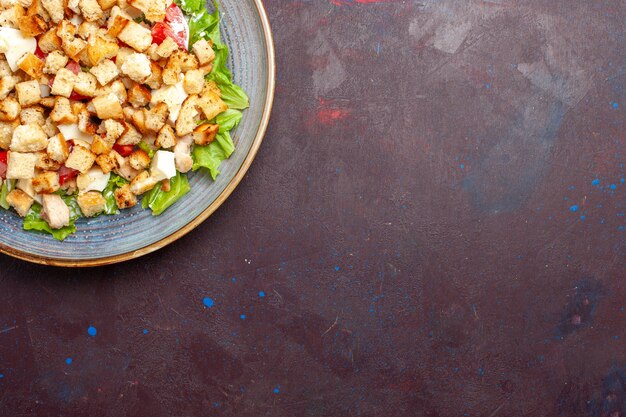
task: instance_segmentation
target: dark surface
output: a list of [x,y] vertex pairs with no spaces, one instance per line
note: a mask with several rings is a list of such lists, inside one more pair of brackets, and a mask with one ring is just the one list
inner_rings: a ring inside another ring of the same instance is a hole
[[[625,3],[621,0],[470,1],[270,0],[266,3],[275,34],[278,72],[275,108],[266,139],[246,179],[218,212],[191,234],[159,252],[133,262],[89,270],[66,270],[34,266],[2,256],[0,265],[0,414],[4,416],[488,416],[622,416],[626,413],[625,148]],[[206,296],[214,300],[214,307],[204,306]],[[98,329],[94,338],[88,334],[89,325]]]

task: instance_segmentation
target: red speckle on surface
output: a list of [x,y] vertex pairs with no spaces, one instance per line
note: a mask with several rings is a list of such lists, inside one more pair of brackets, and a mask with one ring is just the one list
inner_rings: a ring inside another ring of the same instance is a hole
[[365,4],[386,3],[392,3],[397,1],[395,0],[330,0],[331,3],[338,6],[346,5]]
[[344,119],[348,117],[350,113],[350,111],[346,109],[320,109],[317,114],[317,117],[320,122],[324,124],[332,124],[336,122]]

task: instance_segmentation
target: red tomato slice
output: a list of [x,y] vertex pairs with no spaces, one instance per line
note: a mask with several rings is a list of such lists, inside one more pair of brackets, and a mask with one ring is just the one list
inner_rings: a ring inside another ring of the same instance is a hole
[[121,145],[115,144],[113,147],[114,150],[122,156],[125,157],[129,155],[133,152],[135,146],[131,145]]
[[38,45],[37,45],[34,55],[38,57],[39,59],[44,60],[45,60],[48,55],[48,54],[43,52],[39,47]]
[[59,181],[60,185],[64,184],[68,181],[73,179],[77,177],[79,171],[69,168],[64,165],[58,170],[59,176]]
[[159,22],[154,25],[152,29],[153,42],[157,44],[161,44],[167,36],[171,37],[178,45],[182,49],[187,50],[187,25],[181,9],[173,2],[166,10],[166,16],[163,22]]
[[76,62],[72,60],[71,59],[67,65],[66,64],[66,69],[68,69],[74,73],[75,75],[79,74],[82,70],[80,65]]
[[6,178],[7,164],[8,156],[8,152],[6,151],[0,151],[0,177],[4,179]]

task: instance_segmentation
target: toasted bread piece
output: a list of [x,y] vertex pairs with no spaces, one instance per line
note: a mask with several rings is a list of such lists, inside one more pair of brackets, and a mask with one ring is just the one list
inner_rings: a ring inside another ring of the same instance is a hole
[[0,121],[9,122],[17,119],[21,111],[21,107],[18,101],[10,96],[0,101]]
[[169,110],[166,104],[162,102],[158,102],[152,109],[145,111],[145,127],[148,132],[156,133],[161,129],[166,121],[169,114]]
[[69,149],[67,143],[65,139],[61,133],[49,138],[47,149],[47,153],[50,158],[55,161],[61,163],[65,162],[69,155]]
[[0,149],[6,150],[9,149],[11,143],[14,130],[19,124],[19,120],[16,120],[12,122],[0,122]]
[[95,97],[92,102],[95,108],[97,114],[100,119],[122,119],[124,115],[122,109],[120,102],[117,96],[112,93],[110,93],[107,95]]
[[134,127],[130,124],[126,124],[126,130],[120,137],[116,143],[123,146],[130,145],[136,145],[141,141],[142,137],[141,133]]
[[186,93],[190,95],[195,94],[200,94],[204,88],[205,83],[203,71],[199,70],[190,70],[186,73],[184,78],[183,87]]
[[67,160],[66,159],[65,165],[69,168],[75,169],[83,173],[87,172],[92,166],[97,156],[89,150],[79,145],[75,145]]
[[52,121],[58,124],[75,124],[78,120],[77,116],[73,112],[70,103],[69,99],[62,97],[57,97],[54,108],[50,114],[50,117]]
[[20,217],[25,217],[29,211],[35,200],[23,191],[19,189],[14,189],[6,196],[6,200],[9,205],[14,208]]
[[175,124],[176,132],[178,136],[184,136],[192,133],[196,126],[196,118],[199,114],[197,108],[198,102],[198,95],[190,95],[183,103],[181,109]]
[[140,171],[144,170],[148,168],[150,164],[150,158],[147,152],[142,149],[136,149],[128,156],[128,161],[131,167],[136,170]]
[[27,15],[19,18],[18,22],[18,26],[20,30],[25,37],[34,37],[40,35],[48,30],[48,24],[41,16],[37,15]]
[[10,75],[0,77],[0,100],[4,99],[12,92],[19,81],[18,77]]
[[91,66],[96,66],[105,59],[109,59],[116,56],[121,48],[114,39],[108,35],[97,33],[90,36],[89,39],[86,50]]
[[53,22],[58,24],[64,17],[64,4],[63,0],[41,0],[42,7],[49,13],[50,17]]
[[27,125],[22,125],[18,126],[14,129],[10,148],[11,151],[20,152],[34,152],[46,149],[48,142],[48,137],[40,126],[35,124],[29,124]]
[[176,144],[177,140],[174,130],[170,125],[164,124],[160,130],[156,138],[155,143],[156,146],[165,149],[173,148]]
[[37,155],[33,153],[23,153],[11,151],[8,154],[8,160],[6,176],[7,179],[32,179],[35,174],[35,165],[37,161]]
[[36,193],[43,194],[50,194],[56,192],[60,188],[59,179],[59,173],[52,171],[46,171],[36,175],[32,181],[33,189]]
[[152,89],[157,89],[161,87],[163,83],[162,80],[162,70],[160,66],[155,62],[151,62],[151,74],[149,78],[144,82],[147,85]]
[[45,65],[42,71],[47,74],[57,74],[58,71],[66,66],[69,60],[69,59],[63,52],[55,50],[48,54],[45,60]]
[[44,109],[40,106],[33,106],[28,108],[22,109],[20,116],[20,121],[22,125],[31,124],[36,124],[43,127],[46,123],[46,119],[44,115]]
[[197,126],[193,133],[193,137],[195,144],[202,146],[207,145],[213,141],[217,135],[219,128],[219,124],[202,124],[204,125]]
[[139,52],[143,52],[149,48],[152,42],[152,35],[150,29],[147,28],[133,21],[128,21],[117,37],[123,42]]
[[101,86],[104,86],[119,76],[119,70],[117,66],[114,62],[109,59],[103,59],[100,63],[90,69],[90,73],[94,75],[98,81]]
[[51,94],[64,97],[69,98],[73,90],[76,77],[73,72],[66,68],[63,68],[58,70],[58,71],[51,88]]
[[137,199],[135,195],[131,192],[129,183],[115,190],[114,194],[118,208],[123,209],[129,208],[135,206],[137,203]]
[[85,72],[79,72],[76,76],[74,84],[74,91],[79,94],[88,97],[93,97],[96,93],[97,84],[97,80],[95,76],[89,73]]
[[43,74],[44,63],[37,57],[31,53],[27,53],[20,59],[17,66],[32,78],[36,79],[40,78]]
[[208,41],[204,39],[200,39],[192,45],[192,50],[195,55],[198,59],[199,65],[205,65],[211,63],[215,57],[215,53],[211,45]]
[[49,53],[62,47],[62,43],[61,38],[57,35],[55,26],[42,35],[41,35],[38,41],[39,48],[45,53]]
[[168,5],[167,1],[163,0],[127,0],[128,4],[134,7],[144,13],[146,19],[152,22],[161,22],[165,19],[166,11]]
[[96,162],[100,167],[102,171],[106,174],[112,171],[117,169],[119,167],[118,160],[116,156],[118,154],[114,151],[109,151],[111,152],[101,154],[96,158]]
[[91,217],[95,216],[104,211],[106,205],[106,201],[100,192],[94,191],[88,191],[88,192],[81,194],[77,197],[77,202],[82,212],[85,217]]
[[179,49],[178,45],[172,38],[168,36],[163,41],[156,49],[156,54],[161,58],[169,58],[173,52]]
[[146,106],[150,103],[151,97],[151,90],[147,88],[143,85],[138,83],[134,83],[128,91],[128,100],[131,105],[137,108],[141,108]]
[[229,108],[218,95],[211,91],[209,91],[200,97],[198,101],[198,105],[202,110],[206,119],[211,120],[221,113],[227,110]]
[[87,22],[94,22],[100,19],[104,16],[103,10],[97,0],[79,0],[79,7],[81,11],[83,16]]
[[61,163],[55,161],[48,155],[46,151],[41,151],[36,153],[38,158],[35,167],[40,170],[49,171],[57,171],[61,168]]
[[37,104],[41,98],[41,91],[39,83],[35,80],[30,80],[32,81],[27,81],[16,84],[16,90],[17,96],[20,106],[25,107]]
[[136,195],[140,195],[150,190],[160,182],[149,175],[148,171],[143,171],[132,180],[130,184],[130,191]]
[[133,53],[127,57],[121,67],[121,72],[132,80],[139,83],[144,83],[151,75],[151,63],[149,58],[145,54],[139,53]]
[[179,80],[179,73],[185,73],[190,70],[198,69],[198,59],[193,55],[185,51],[177,50],[170,56],[165,67],[164,67],[162,76],[164,85],[175,85]]

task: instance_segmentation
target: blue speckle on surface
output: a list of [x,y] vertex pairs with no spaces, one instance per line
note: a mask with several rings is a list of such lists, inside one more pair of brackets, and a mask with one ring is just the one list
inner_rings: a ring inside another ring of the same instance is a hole
[[609,187],[610,189],[615,190],[617,188],[616,184],[611,184]]
[[619,338],[619,336],[618,335],[614,335],[613,338],[614,340],[618,340]]
[[486,83],[488,84],[485,84],[485,88],[487,89],[491,89],[492,85],[490,83]]
[[480,376],[484,376],[484,370],[481,366],[478,370],[478,372]]
[[334,268],[335,271],[339,271],[340,269],[340,268],[337,264]]
[[0,379],[4,378],[4,374],[0,374]]
[[214,300],[209,297],[205,297],[203,300],[203,304],[208,308],[210,308],[214,306]]
[[246,315],[245,314],[241,314],[240,317],[241,320],[245,320],[246,319]]
[[568,209],[572,212],[574,212],[578,211],[579,208],[578,205],[573,205]]
[[145,334],[143,335],[148,334],[149,330],[148,332],[148,329],[143,329],[143,334]]
[[265,293],[264,291],[260,291],[258,294],[258,296],[262,298],[265,297]]
[[97,334],[97,329],[93,326],[89,326],[87,330],[88,335],[92,337],[95,337]]
[[68,365],[70,365],[72,362],[73,361],[72,358],[69,357],[65,359],[65,363]]
[[600,179],[595,179],[592,181],[592,185],[596,186],[600,185]]
[[618,102],[613,102],[612,105],[613,108],[616,109],[620,106],[619,105]]
[[236,282],[236,278],[234,277],[232,278],[231,279],[231,280],[233,283]]
[[580,218],[581,220],[585,220],[586,218],[586,216],[585,215],[581,215]]
[[626,179],[625,178],[621,178],[620,181],[621,183],[625,183],[626,181]]
[[465,165],[464,164],[460,164],[460,169],[464,170],[463,169],[465,168]]
[[276,395],[277,394],[280,392],[280,386],[277,386],[277,387],[273,389],[273,391]]

